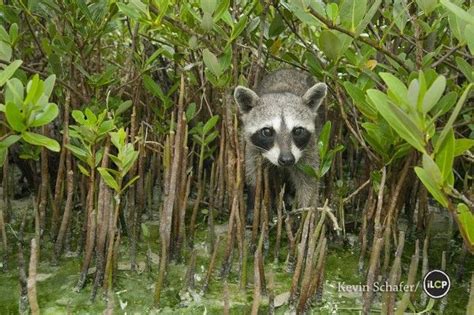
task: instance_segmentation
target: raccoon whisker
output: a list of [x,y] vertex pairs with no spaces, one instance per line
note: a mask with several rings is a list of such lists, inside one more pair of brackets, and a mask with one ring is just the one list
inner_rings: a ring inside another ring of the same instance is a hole
[[250,142],[247,144],[249,144],[254,148],[256,148],[264,152],[268,152],[269,150],[262,148]]

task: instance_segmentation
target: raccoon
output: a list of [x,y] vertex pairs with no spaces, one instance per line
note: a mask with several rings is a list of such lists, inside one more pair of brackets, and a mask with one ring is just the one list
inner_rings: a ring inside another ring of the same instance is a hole
[[269,168],[270,183],[283,181],[285,185],[293,190],[297,207],[316,206],[318,191],[318,182],[298,168],[298,164],[306,164],[315,168],[319,168],[319,158],[316,146],[316,141],[318,129],[317,116],[318,109],[326,95],[327,87],[325,83],[316,83],[310,75],[302,71],[291,69],[282,69],[269,74],[260,82],[255,91],[242,86],[237,86],[234,91],[234,98],[239,108],[242,122],[242,139],[246,142],[245,151],[246,181],[249,193],[249,209],[247,215],[252,217],[253,207],[253,195],[256,179],[257,157],[262,156],[263,166]]

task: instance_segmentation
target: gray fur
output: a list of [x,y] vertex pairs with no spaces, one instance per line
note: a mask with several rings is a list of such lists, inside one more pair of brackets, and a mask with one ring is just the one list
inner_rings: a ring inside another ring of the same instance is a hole
[[[298,206],[303,207],[314,205],[318,195],[318,184],[316,180],[299,170],[296,165],[284,167],[279,167],[277,157],[290,152],[295,156],[296,164],[303,164],[310,165],[316,169],[320,165],[316,147],[317,132],[319,128],[317,124],[317,111],[326,94],[326,85],[322,83],[316,83],[310,75],[301,71],[290,69],[282,69],[269,74],[260,82],[255,92],[239,85],[234,92],[234,98],[239,107],[243,124],[242,131],[242,136],[246,144],[245,154],[246,178],[248,186],[255,186],[255,178],[258,156],[264,156],[263,165],[270,168],[270,175],[286,178],[293,187],[296,193],[296,199]],[[264,150],[252,142],[251,137],[265,127],[273,128],[275,132],[273,146],[270,150]],[[302,127],[310,132],[310,139],[302,150],[296,147],[292,131],[298,127]]]

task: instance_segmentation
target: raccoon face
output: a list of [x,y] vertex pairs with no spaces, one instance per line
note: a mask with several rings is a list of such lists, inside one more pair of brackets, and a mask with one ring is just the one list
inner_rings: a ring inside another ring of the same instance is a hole
[[286,167],[296,164],[303,155],[310,141],[314,141],[315,121],[317,110],[326,93],[326,84],[318,83],[308,90],[303,97],[288,93],[281,93],[265,94],[259,97],[256,93],[249,89],[240,86],[236,88],[234,95],[235,99],[239,106],[242,114],[243,129],[247,144],[256,148],[268,160],[274,165]]
[[313,133],[303,127],[296,127],[291,130],[287,128],[285,120],[282,118],[280,128],[277,127],[278,133],[274,127],[264,127],[258,130],[250,136],[250,143],[261,150],[263,156],[273,164],[279,166],[291,166],[297,163],[301,157],[312,136]]

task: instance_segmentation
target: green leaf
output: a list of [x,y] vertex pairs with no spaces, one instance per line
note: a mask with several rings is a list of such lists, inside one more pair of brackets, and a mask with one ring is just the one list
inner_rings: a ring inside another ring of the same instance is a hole
[[138,180],[140,176],[136,175],[138,176],[136,176],[133,178],[123,187],[122,192],[126,190],[129,186],[133,184]]
[[119,130],[115,132],[111,132],[110,135],[111,141],[118,150],[122,150],[125,144],[126,136],[127,136],[125,130],[122,128],[119,129]]
[[205,137],[204,142],[205,145],[207,145],[213,141],[219,134],[220,133],[216,130],[215,130]]
[[17,23],[13,23],[10,27],[9,31],[10,43],[13,47],[18,37],[18,25]]
[[73,110],[71,115],[75,121],[81,125],[85,125],[86,123],[85,117],[82,111],[77,110]]
[[460,57],[456,57],[455,60],[458,68],[464,75],[468,80],[470,83],[474,82],[474,67],[470,65],[467,61]]
[[332,164],[333,158],[333,154],[330,154],[333,152],[330,152],[326,158],[322,160],[319,170],[319,174],[318,174],[320,178],[324,176],[329,170]]
[[333,149],[330,150],[330,152],[336,153],[340,151],[343,151],[345,148],[345,146],[341,144],[338,145]]
[[446,87],[446,79],[443,75],[439,75],[427,91],[423,99],[422,108],[423,108],[423,112],[424,114],[428,113],[439,100],[444,92],[444,91]]
[[367,10],[367,0],[346,0],[341,2],[340,13],[339,15],[341,20],[341,24],[346,28],[350,29],[351,32],[355,32],[357,27],[360,23],[364,16]]
[[335,149],[329,150],[329,151],[324,159],[322,159],[322,163],[320,165],[319,172],[319,176],[320,178],[324,176],[329,170],[332,164],[335,154],[340,151],[344,149],[344,146],[340,145],[339,145],[334,148]]
[[66,147],[66,148],[72,152],[74,156],[75,156],[84,162],[86,162],[87,159],[89,155],[87,151],[81,148],[71,144],[67,144]]
[[402,34],[404,33],[404,29],[407,23],[410,19],[408,11],[408,5],[406,0],[394,0],[393,3],[393,7],[392,11],[393,21],[395,24],[399,29]]
[[[336,23],[339,16],[339,8],[337,4],[338,3],[328,3],[326,7],[326,13],[330,20]],[[341,11],[341,18],[345,17],[345,20],[348,20],[347,16],[351,13],[348,14],[347,9],[343,17]],[[343,6],[345,2],[343,2]]]
[[141,225],[142,235],[143,235],[145,239],[149,239],[150,237],[150,232],[148,227],[147,224],[143,223],[141,223]]
[[269,37],[274,37],[279,35],[285,30],[286,26],[280,14],[278,13],[276,13],[269,27],[268,34]]
[[391,160],[396,160],[400,158],[404,157],[410,152],[414,149],[413,148],[410,144],[406,143],[404,143],[398,146],[397,147],[395,152],[392,156]]
[[4,139],[5,140],[0,141],[0,149],[5,149],[7,148],[21,139],[21,136],[17,135],[11,135]]
[[435,152],[438,152],[440,147],[443,145],[443,142],[448,133],[452,128],[453,124],[457,117],[461,109],[469,94],[469,92],[474,85],[473,83],[470,83],[466,88],[461,96],[458,101],[451,115],[441,133],[439,138],[436,143],[435,148]]
[[424,169],[429,173],[431,178],[436,182],[434,183],[441,185],[442,181],[441,172],[438,166],[430,156],[426,154],[423,154],[422,159],[422,163],[423,169]]
[[79,163],[77,163],[77,167],[78,167],[81,173],[88,177],[90,177],[90,172],[84,167]]
[[8,33],[3,26],[0,25],[0,41],[6,42],[6,43],[10,42],[10,37]]
[[214,22],[218,22],[223,16],[223,15],[227,13],[228,15],[228,9],[230,5],[230,0],[221,0],[217,6],[217,7],[214,14]]
[[217,77],[221,76],[222,70],[216,56],[206,48],[206,49],[203,50],[203,59],[204,63],[209,70]]
[[419,93],[419,83],[418,79],[413,79],[410,83],[408,88],[407,95],[408,104],[409,104],[411,109],[415,112],[417,111],[417,105]]
[[366,122],[361,124],[366,131],[366,133],[364,133],[364,137],[371,147],[376,150],[377,153],[382,155],[383,159],[388,159],[388,152],[392,141],[384,136],[383,127],[382,123],[374,123]]
[[11,77],[21,65],[22,64],[22,60],[16,60],[11,63],[4,69],[0,72],[0,87],[4,85]]
[[170,6],[170,1],[168,0],[157,0],[154,2],[156,7],[159,8],[159,14],[155,20],[155,23],[160,24],[163,18],[167,13],[168,9]]
[[423,102],[423,100],[425,96],[427,88],[427,84],[425,76],[422,70],[419,70],[419,76],[418,80],[419,86],[419,90],[417,102],[417,107],[416,107],[418,112],[421,113],[423,112],[422,108]]
[[457,93],[453,91],[452,91],[442,97],[439,102],[436,103],[432,110],[432,112],[435,116],[436,118],[448,112],[456,102],[457,97]]
[[[229,68],[230,68],[232,60],[232,50],[231,46],[227,46],[227,47],[225,50],[218,59],[222,71],[224,71]],[[226,80],[225,76],[221,81],[224,80]]]
[[474,146],[474,139],[460,138],[462,139],[456,139],[455,142],[454,151],[454,155],[455,157],[461,155],[466,151],[470,149],[470,148]]
[[440,148],[438,153],[436,156],[436,162],[441,172],[441,176],[444,184],[449,176],[453,171],[452,167],[453,167],[455,143],[454,133],[452,129],[448,133],[445,140],[443,144]]
[[202,11],[211,15],[212,15],[216,9],[217,5],[217,1],[215,0],[201,0],[200,4]]
[[430,193],[442,206],[446,208],[448,205],[448,200],[434,180],[426,170],[420,167],[415,167],[415,171],[417,175],[427,189]]
[[22,83],[19,79],[15,78],[11,78],[13,79],[8,80],[6,84],[5,95],[5,103],[12,102],[15,104],[19,107],[21,107],[23,102],[24,94],[24,88]]
[[102,160],[103,155],[104,153],[104,149],[102,148],[98,150],[95,155],[95,163],[94,167],[97,167]]
[[327,121],[321,130],[320,135],[318,141],[318,147],[320,158],[323,160],[325,157],[328,150],[329,145],[329,141],[331,129],[332,126],[331,121]]
[[401,81],[396,77],[393,74],[385,72],[382,72],[378,74],[380,75],[380,76],[384,81],[387,85],[389,89],[393,94],[400,105],[406,103],[406,97],[408,92],[407,88],[402,81]]
[[33,79],[28,82],[27,87],[27,94],[25,99],[24,102],[25,105],[31,104],[35,105],[43,94],[44,88],[44,82],[40,79],[38,74],[33,75]]
[[431,12],[435,10],[438,4],[438,1],[436,0],[416,0],[416,2],[421,9],[425,14],[425,15],[429,15]]
[[135,6],[129,4],[119,3],[121,2],[116,2],[116,4],[120,11],[127,16],[135,20],[139,20],[142,16],[140,10]]
[[91,125],[91,126],[95,125],[98,119],[96,115],[88,108],[86,108],[84,112],[86,117],[86,124]]
[[60,147],[59,143],[55,140],[40,134],[35,133],[26,131],[25,130],[22,134],[22,139],[28,143],[35,145],[42,146],[43,146],[50,150],[55,152],[59,152],[60,151]]
[[165,108],[168,108],[168,105],[171,104],[171,101],[167,95],[164,94],[160,86],[148,75],[143,75],[143,80],[145,88],[155,96],[159,98],[162,101]]
[[464,44],[465,41],[464,36],[464,31],[467,24],[467,22],[466,22],[460,18],[450,11],[449,10],[445,10],[445,12],[447,12],[449,27],[450,32],[459,42]]
[[118,193],[120,192],[120,188],[117,182],[112,176],[107,168],[98,167],[97,169],[99,172],[101,176],[104,181],[109,187],[113,189]]
[[10,60],[12,56],[12,50],[11,46],[7,43],[0,41],[0,59],[1,59],[5,61],[10,61]]
[[132,150],[127,153],[124,160],[123,161],[123,166],[122,173],[124,177],[126,173],[128,173],[131,168],[134,164],[138,157],[138,151],[134,151],[132,146]]
[[192,102],[194,103],[190,103],[187,108],[185,113],[186,121],[188,121],[188,122],[194,118],[196,111],[196,103]]
[[247,25],[248,18],[249,17],[245,16],[242,18],[233,26],[231,35],[229,41],[229,42],[233,42],[245,29]]
[[44,89],[43,94],[46,98],[47,100],[50,97],[54,87],[56,79],[56,75],[52,74],[54,75],[50,75],[44,82]]
[[103,136],[108,132],[114,129],[115,127],[114,121],[112,120],[107,120],[103,122],[102,122],[99,127],[97,131],[97,133],[99,136]]
[[[464,30],[464,37],[467,43],[467,45],[472,56],[474,53],[474,25],[470,24],[468,26],[467,24]],[[474,19],[474,16],[471,18]]]
[[23,114],[17,106],[17,105],[11,102],[8,102],[5,107],[5,113],[7,121],[10,126],[13,130],[21,132],[25,130],[26,130],[27,126],[25,124],[24,120],[24,116]]
[[377,12],[382,2],[382,0],[375,0],[372,5],[368,11],[365,15],[363,19],[359,24],[357,28],[355,33],[357,38],[363,31],[364,31],[367,26],[372,20],[372,19]]
[[379,91],[374,89],[371,89],[366,92],[369,98],[382,116],[398,134],[402,138],[409,143],[419,151],[423,153],[426,153],[423,134],[409,116],[402,111],[396,106],[389,102],[386,95]]
[[457,212],[459,220],[461,233],[462,234],[464,239],[469,243],[471,247],[474,247],[474,215],[470,210],[467,205],[461,203],[457,205]]
[[[304,2],[305,1],[288,1],[284,2],[285,9],[287,9],[293,14],[302,22],[310,26],[315,26],[319,25],[319,23],[317,19],[307,11],[307,8]],[[311,1],[313,7],[315,5],[315,1]],[[325,14],[320,10],[318,11],[322,14]]]
[[57,105],[53,103],[48,103],[42,112],[38,113],[35,117],[33,121],[30,125],[30,127],[37,127],[45,125],[49,123],[55,119],[58,115],[59,111]]
[[297,168],[301,170],[304,173],[314,178],[319,178],[319,175],[317,171],[311,166],[306,164],[302,164],[298,163],[297,165],[296,163]]
[[207,134],[217,123],[219,119],[219,117],[218,115],[214,115],[204,124],[203,129],[203,134]]
[[376,109],[367,102],[366,101],[364,92],[360,88],[348,81],[343,84],[346,90],[353,100],[354,105],[355,105],[363,115],[372,120],[377,120],[377,113]]
[[127,101],[122,102],[119,106],[115,112],[115,115],[118,116],[129,109],[132,105],[132,101],[131,100],[127,100]]
[[201,20],[201,27],[204,31],[208,32],[211,31],[214,25],[214,22],[211,14],[207,12],[204,12],[204,13]]
[[339,38],[333,31],[329,30],[323,30],[320,34],[319,41],[319,45],[324,54],[330,59],[335,60],[337,60],[344,52],[340,50],[342,50],[342,44]]
[[440,3],[453,13],[459,18],[463,20],[465,22],[474,25],[474,20],[473,16],[466,11],[459,7],[455,4],[447,0],[441,0]]
[[80,1],[76,1],[76,3],[78,7],[85,17],[90,21],[94,20],[93,19],[90,11],[85,1],[86,0],[78,0]]
[[192,136],[195,142],[199,144],[200,145],[204,145],[203,140],[201,137],[195,134],[192,135]]

